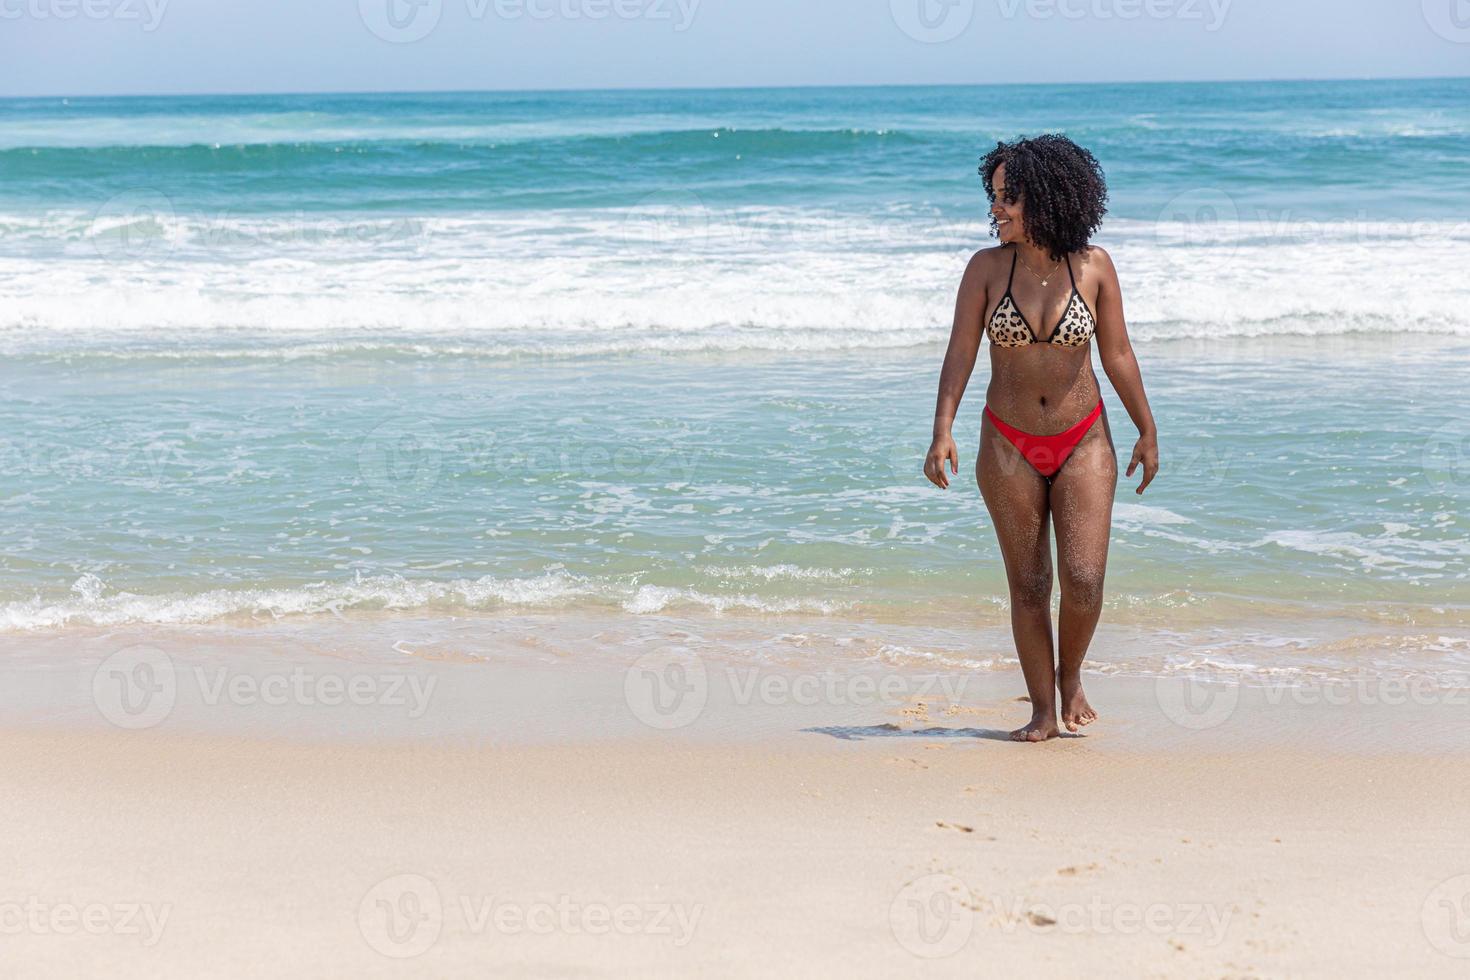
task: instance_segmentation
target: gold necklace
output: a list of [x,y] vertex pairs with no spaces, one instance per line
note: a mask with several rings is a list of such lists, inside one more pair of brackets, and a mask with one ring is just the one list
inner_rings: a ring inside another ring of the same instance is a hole
[[[1045,277],[1035,272],[1024,258],[1020,258],[1021,263],[1026,270],[1039,280],[1043,287],[1047,286],[1050,278],[1060,267],[1061,263],[1059,260],[1048,273]],[[1020,257],[1019,251],[1016,257]]]

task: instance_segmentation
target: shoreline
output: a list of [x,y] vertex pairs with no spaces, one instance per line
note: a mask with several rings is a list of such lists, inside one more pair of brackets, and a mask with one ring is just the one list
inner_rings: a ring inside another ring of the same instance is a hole
[[[328,620],[248,629],[217,627],[107,629],[0,638],[0,727],[38,732],[366,741],[378,744],[516,745],[633,740],[666,736],[723,742],[778,739],[848,730],[876,737],[887,731],[934,727],[940,737],[995,737],[1025,722],[1024,681],[1015,659],[955,659],[891,645],[869,624],[848,624],[871,633],[867,642],[817,633],[825,623],[744,622],[747,642],[733,645],[712,621],[669,618],[585,619],[521,614],[496,620],[386,617],[375,622]],[[1280,664],[1213,663],[1199,656],[1162,670],[1120,670],[1089,657],[1083,682],[1104,720],[1095,730],[1125,749],[1190,747],[1193,751],[1228,751],[1242,745],[1330,741],[1341,748],[1365,753],[1393,749],[1381,732],[1421,727],[1415,743],[1434,751],[1470,749],[1454,728],[1470,704],[1470,685],[1460,672],[1394,672],[1376,663],[1355,671],[1311,672]]]
[[[833,614],[677,610],[638,614],[610,610],[512,608],[464,611],[354,609],[289,615],[265,621],[237,615],[203,623],[86,625],[0,631],[0,671],[12,678],[0,691],[0,703],[14,713],[35,705],[85,704],[91,676],[101,665],[131,648],[148,649],[178,671],[223,665],[246,674],[285,664],[313,670],[418,670],[516,667],[530,671],[554,668],[589,675],[626,668],[638,658],[670,651],[721,669],[813,674],[829,673],[962,676],[1000,685],[1021,675],[1004,609],[919,621]],[[1190,610],[1176,610],[1175,623],[1161,610],[1153,623],[1113,622],[1105,612],[1083,668],[1085,678],[1147,683],[1229,684],[1278,694],[1296,689],[1399,688],[1412,698],[1470,694],[1470,632],[1452,621],[1453,607],[1438,610],[1445,623],[1379,613],[1350,620],[1330,614],[1221,621],[1191,619]]]

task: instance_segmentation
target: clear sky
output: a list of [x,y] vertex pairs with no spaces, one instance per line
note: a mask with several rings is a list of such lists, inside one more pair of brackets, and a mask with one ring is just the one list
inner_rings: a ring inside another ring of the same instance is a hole
[[0,95],[725,86],[1447,76],[1470,74],[1470,0],[0,0]]

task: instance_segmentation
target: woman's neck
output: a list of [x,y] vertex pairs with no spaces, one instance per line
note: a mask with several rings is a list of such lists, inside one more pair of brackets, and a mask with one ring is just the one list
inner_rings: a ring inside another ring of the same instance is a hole
[[1022,261],[1026,262],[1035,270],[1043,273],[1054,265],[1058,260],[1052,258],[1048,251],[1032,243],[1028,240],[1015,243]]

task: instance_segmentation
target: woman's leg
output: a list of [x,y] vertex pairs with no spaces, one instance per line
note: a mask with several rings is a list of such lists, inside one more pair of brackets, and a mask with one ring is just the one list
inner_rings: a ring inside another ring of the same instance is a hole
[[1101,613],[1117,468],[1116,457],[1105,415],[1094,425],[1053,480],[1050,495],[1050,508],[1056,535],[1061,595],[1059,623],[1058,678],[1062,722],[1070,732],[1097,719],[1082,689],[1080,671]]
[[1046,482],[986,418],[982,426],[981,443],[976,469],[977,480],[998,538],[1008,579],[1014,640],[1032,704],[1032,719],[1027,726],[1010,734],[1017,741],[1040,741],[1059,735],[1056,717],[1056,684],[1050,614],[1052,578]]

